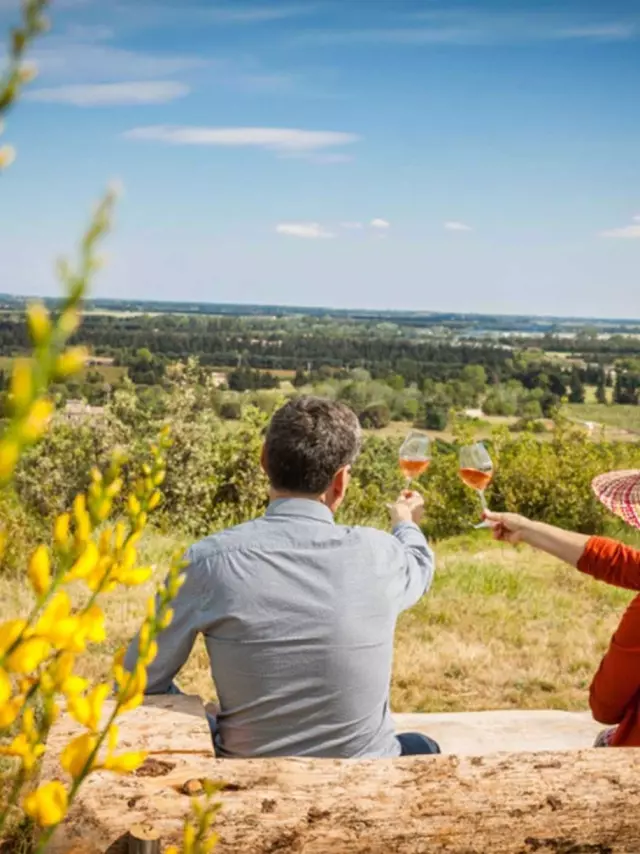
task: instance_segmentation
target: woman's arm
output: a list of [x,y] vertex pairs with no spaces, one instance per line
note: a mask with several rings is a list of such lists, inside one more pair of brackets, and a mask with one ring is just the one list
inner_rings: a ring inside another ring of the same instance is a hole
[[516,514],[503,514],[487,512],[484,517],[492,524],[494,535],[497,539],[515,544],[523,542],[562,560],[597,579],[618,587],[634,590],[640,590],[640,551],[613,540],[570,532],[546,524],[534,522]]
[[582,556],[589,540],[589,536],[568,531],[542,523],[534,522],[519,515],[507,513],[503,514],[486,511],[484,515],[491,524],[496,538],[513,544],[524,543],[560,559],[576,567]]

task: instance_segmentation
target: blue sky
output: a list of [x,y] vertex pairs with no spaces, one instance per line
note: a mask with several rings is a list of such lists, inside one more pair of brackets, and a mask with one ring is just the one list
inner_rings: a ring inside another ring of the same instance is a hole
[[[53,31],[33,51],[41,71],[21,106],[9,118],[3,139],[18,147],[17,163],[0,177],[0,291],[56,293],[53,258],[72,247],[90,206],[110,178],[119,178],[126,186],[106,268],[96,285],[100,296],[437,310],[640,317],[640,0],[556,0],[552,2],[420,0],[52,0]],[[18,0],[0,0],[0,25],[16,19]]]

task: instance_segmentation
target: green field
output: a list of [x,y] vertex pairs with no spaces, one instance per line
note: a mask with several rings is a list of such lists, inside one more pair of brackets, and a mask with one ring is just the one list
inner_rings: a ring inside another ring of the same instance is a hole
[[567,404],[563,409],[564,413],[574,421],[591,422],[604,425],[607,427],[636,433],[640,433],[640,406],[614,404],[610,405],[602,405],[594,403],[587,403],[583,404]]
[[[100,374],[108,384],[116,384],[126,373],[126,368],[118,366],[114,366],[108,365],[104,366],[92,366],[83,371],[78,375],[77,379],[81,382],[85,381],[87,373],[92,372]],[[14,357],[0,356],[0,371],[11,373]]]

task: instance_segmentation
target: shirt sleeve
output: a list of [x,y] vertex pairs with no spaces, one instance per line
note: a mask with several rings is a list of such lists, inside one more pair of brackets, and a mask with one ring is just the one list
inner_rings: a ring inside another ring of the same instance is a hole
[[625,613],[613,638],[609,648],[592,683],[590,691],[590,706],[595,719],[603,724],[612,725],[621,723],[631,702],[637,698],[640,691],[640,595],[633,600]]
[[[188,659],[198,634],[206,628],[207,622],[205,606],[208,599],[208,591],[205,582],[208,576],[207,563],[190,562],[185,571],[185,581],[171,605],[174,615],[170,625],[160,633],[157,639],[158,649],[156,658],[147,666],[147,694],[163,694],[168,692],[176,676]],[[131,643],[126,654],[124,664],[126,670],[133,671],[138,658],[138,634]]]
[[618,587],[633,590],[640,591],[640,551],[634,549],[617,541],[601,537],[592,537],[588,542],[578,564],[579,570],[597,579]]
[[402,574],[402,585],[399,611],[403,611],[415,605],[430,588],[435,570],[435,561],[433,552],[427,542],[426,538],[418,526],[411,522],[404,522],[395,526],[392,533],[402,548],[403,559]]

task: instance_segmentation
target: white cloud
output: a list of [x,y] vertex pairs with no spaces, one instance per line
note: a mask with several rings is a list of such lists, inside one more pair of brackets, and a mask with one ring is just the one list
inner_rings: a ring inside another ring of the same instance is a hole
[[632,216],[630,224],[623,226],[605,230],[598,235],[603,238],[626,239],[640,239],[640,213]]
[[89,83],[124,82],[143,79],[162,80],[182,72],[210,67],[212,62],[193,54],[176,54],[154,53],[124,49],[109,43],[109,31],[103,27],[84,27],[71,29],[58,35],[50,35],[34,49],[32,56],[45,80],[51,78],[64,83],[71,81],[82,81],[82,85]]
[[257,147],[275,151],[284,155],[298,154],[336,146],[354,143],[360,138],[356,134],[330,131],[312,131],[290,128],[242,127],[206,127],[159,125],[135,128],[125,133],[124,137],[131,140],[159,142],[174,145],[190,145],[236,147]]
[[600,234],[601,237],[606,238],[631,239],[640,239],[640,220],[638,217],[634,217],[634,223],[626,226],[603,231]]
[[74,85],[32,90],[25,95],[27,99],[44,103],[66,104],[81,107],[156,104],[167,103],[187,95],[190,91],[189,87],[181,83],[169,81],[144,81],[100,84]]
[[472,231],[472,227],[462,222],[458,221],[446,221],[443,225],[446,230],[458,232],[467,232]]
[[370,226],[375,229],[384,230],[389,229],[391,225],[389,221],[379,218],[375,218],[370,222]]
[[618,23],[607,24],[576,27],[558,31],[555,35],[556,38],[563,39],[579,39],[598,41],[623,41],[633,39],[638,33],[638,29],[634,24]]
[[325,239],[335,237],[335,234],[326,230],[323,226],[318,223],[308,222],[298,222],[294,223],[281,223],[276,226],[276,231],[278,234],[300,238],[311,239]]
[[637,16],[614,17],[602,11],[593,13],[587,10],[572,12],[554,8],[551,4],[548,9],[528,11],[470,9],[430,8],[398,20],[399,26],[361,28],[357,29],[308,29],[297,38],[304,43],[339,45],[376,45],[391,44],[412,46],[449,45],[485,46],[499,44],[521,44],[544,41],[582,40],[586,42],[615,42],[637,39],[640,35],[640,25]]

